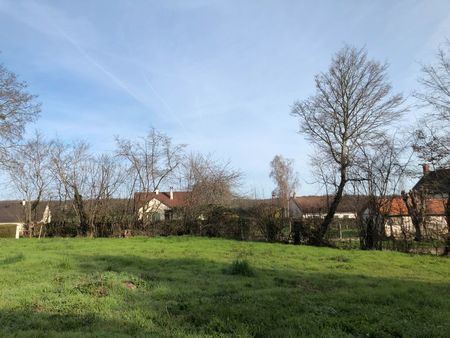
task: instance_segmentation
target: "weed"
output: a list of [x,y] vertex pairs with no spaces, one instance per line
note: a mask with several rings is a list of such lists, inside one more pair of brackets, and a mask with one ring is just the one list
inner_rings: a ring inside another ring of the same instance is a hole
[[334,256],[329,258],[329,260],[340,262],[346,262],[344,263],[350,262],[350,259],[348,257],[340,255],[336,256]]
[[109,293],[109,289],[111,286],[104,274],[94,274],[82,277],[79,283],[75,287],[80,293],[94,296],[99,297],[106,297]]
[[245,276],[249,277],[254,276],[254,272],[247,260],[243,259],[235,259],[231,264],[228,269],[225,270],[225,273],[232,275],[238,275]]

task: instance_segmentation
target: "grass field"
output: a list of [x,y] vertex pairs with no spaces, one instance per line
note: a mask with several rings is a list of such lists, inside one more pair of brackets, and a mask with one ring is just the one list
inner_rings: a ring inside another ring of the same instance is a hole
[[308,336],[329,337],[448,337],[450,333],[450,260],[432,256],[413,256],[402,253],[350,251],[332,249],[187,237],[165,238],[97,239],[0,239],[0,337],[118,337],[122,336],[147,337],[286,337]]

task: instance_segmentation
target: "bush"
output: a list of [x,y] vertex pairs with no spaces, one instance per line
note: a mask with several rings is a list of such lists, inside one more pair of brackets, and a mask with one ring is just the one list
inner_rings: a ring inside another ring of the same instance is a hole
[[243,259],[235,259],[231,264],[229,268],[225,271],[227,274],[234,275],[238,275],[250,277],[255,275],[250,265],[247,260]]
[[77,236],[78,230],[78,229],[77,225],[73,222],[62,222],[54,221],[44,226],[43,231],[44,231],[46,236],[51,237],[73,237]]
[[285,236],[283,236],[283,230],[288,229],[289,220],[283,216],[283,210],[275,206],[266,204],[260,204],[250,209],[250,211],[255,223],[264,239],[269,242],[274,242],[279,241],[283,239],[283,237],[289,237],[290,233],[284,233]]
[[162,236],[166,236],[177,235],[177,236],[185,234],[185,230],[181,220],[166,220],[168,221],[163,221],[158,224],[158,228],[157,234]]

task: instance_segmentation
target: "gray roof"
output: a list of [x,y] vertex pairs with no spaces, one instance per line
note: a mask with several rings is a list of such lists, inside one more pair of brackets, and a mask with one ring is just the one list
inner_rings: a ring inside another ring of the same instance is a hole
[[427,194],[434,195],[446,196],[450,191],[450,169],[436,169],[438,170],[426,172],[413,188],[413,190],[424,190]]
[[24,211],[21,201],[14,200],[16,201],[0,201],[0,223],[22,223],[24,218]]

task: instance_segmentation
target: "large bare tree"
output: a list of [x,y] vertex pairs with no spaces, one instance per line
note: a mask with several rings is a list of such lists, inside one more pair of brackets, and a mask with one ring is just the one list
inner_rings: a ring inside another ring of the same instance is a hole
[[164,184],[174,178],[176,170],[180,167],[183,157],[185,145],[181,144],[173,144],[172,139],[164,133],[160,132],[152,127],[148,134],[138,141],[133,141],[117,137],[117,154],[128,162],[129,166],[129,171],[132,175],[135,181],[135,189],[144,192],[149,192],[154,191]]
[[401,116],[404,110],[402,106],[404,100],[401,94],[391,94],[392,90],[391,86],[387,79],[387,65],[369,59],[365,49],[358,49],[349,46],[345,46],[333,56],[329,70],[316,75],[315,80],[316,93],[305,100],[296,102],[291,113],[299,119],[300,127],[300,133],[304,134],[329,160],[336,167],[338,174],[338,185],[328,212],[319,228],[316,240],[318,244],[322,243],[325,235],[331,223],[344,191],[346,184],[354,178],[348,174],[360,155],[362,149],[373,146],[385,132],[387,128]]
[[36,102],[36,96],[29,93],[27,83],[19,80],[15,74],[4,67],[4,65],[0,63],[0,160],[5,162],[8,151],[15,142],[22,138],[26,124],[35,120],[40,112],[40,104]]

